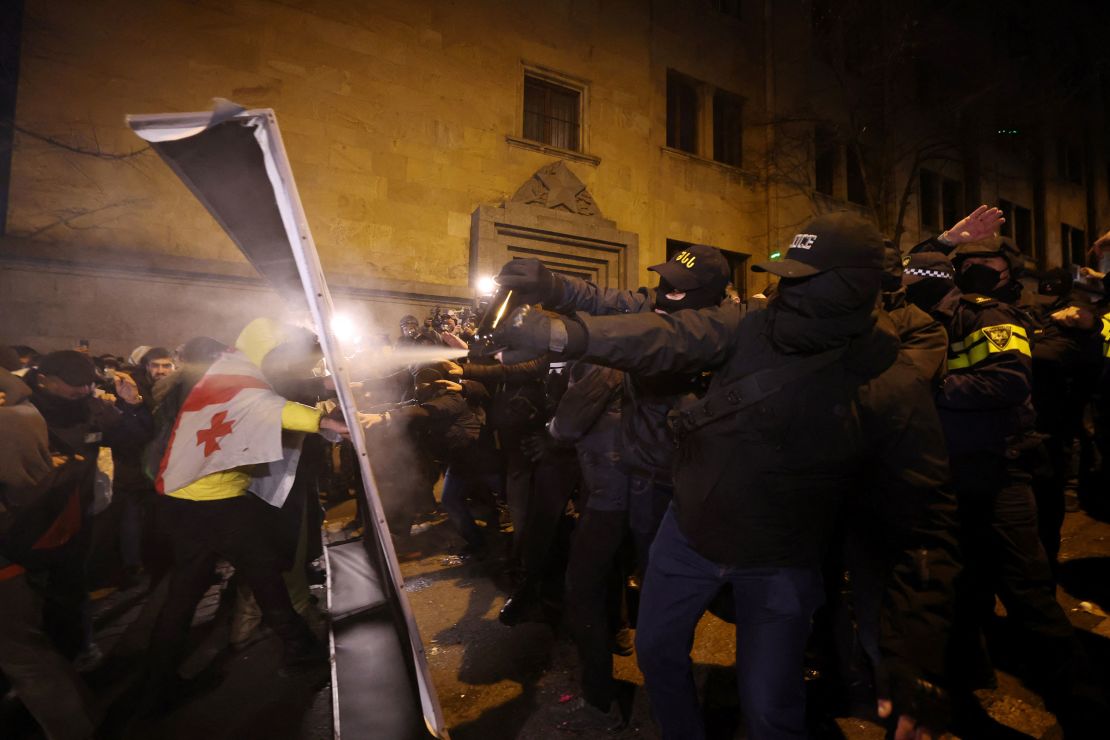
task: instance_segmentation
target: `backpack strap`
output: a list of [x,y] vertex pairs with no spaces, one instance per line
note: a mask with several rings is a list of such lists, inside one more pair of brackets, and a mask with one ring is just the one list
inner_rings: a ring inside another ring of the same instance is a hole
[[673,409],[668,415],[668,420],[677,440],[707,425],[731,416],[773,395],[789,384],[829,366],[844,356],[849,347],[845,345],[817,354],[805,356],[786,365],[754,372],[713,390],[697,402],[682,409]]

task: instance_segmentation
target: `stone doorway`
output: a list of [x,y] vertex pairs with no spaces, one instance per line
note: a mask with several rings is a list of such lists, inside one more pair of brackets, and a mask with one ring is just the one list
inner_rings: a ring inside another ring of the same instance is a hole
[[605,218],[583,183],[561,160],[541,168],[520,187],[510,200],[498,206],[482,205],[472,214],[469,282],[474,287],[482,277],[495,275],[503,264],[513,258],[536,257],[554,271],[581,277],[604,287],[627,289],[635,288],[638,274],[638,234],[617,229],[615,222]]

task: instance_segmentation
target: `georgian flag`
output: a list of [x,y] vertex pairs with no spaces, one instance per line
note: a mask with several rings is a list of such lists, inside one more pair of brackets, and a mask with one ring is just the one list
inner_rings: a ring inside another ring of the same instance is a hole
[[[243,466],[251,466],[288,460],[290,449],[284,448],[281,416],[286,400],[272,390],[259,369],[240,352],[228,351],[218,358],[188,395],[180,411],[159,468],[155,486],[159,494],[176,491],[207,475]],[[263,496],[270,503],[280,508],[288,491],[287,487],[275,501]],[[294,471],[296,460],[292,461]]]

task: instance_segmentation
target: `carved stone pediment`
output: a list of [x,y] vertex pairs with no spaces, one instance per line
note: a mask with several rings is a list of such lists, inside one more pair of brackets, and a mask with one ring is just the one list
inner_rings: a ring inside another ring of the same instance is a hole
[[605,218],[583,183],[563,162],[559,161],[543,167],[524,183],[511,199],[499,205],[482,205],[472,213],[470,269],[471,285],[477,285],[480,278],[496,274],[502,265],[510,259],[528,257],[540,259],[549,269],[590,280],[604,287],[626,289],[635,287],[638,273],[638,235],[620,230],[614,221]]
[[558,161],[541,168],[516,191],[510,202],[539,206],[585,216],[602,217],[600,210],[584,184],[569,168],[564,162]]

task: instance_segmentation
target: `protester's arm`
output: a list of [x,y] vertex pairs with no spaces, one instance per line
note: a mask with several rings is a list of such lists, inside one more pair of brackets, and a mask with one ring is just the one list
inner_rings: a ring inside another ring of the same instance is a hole
[[281,412],[282,428],[286,430],[310,433],[320,432],[323,413],[321,409],[286,400]]
[[102,432],[102,444],[113,449],[142,446],[154,436],[154,423],[153,416],[133,379],[125,373],[117,373],[115,378],[116,394],[114,401],[110,402],[105,399],[93,399],[93,411],[95,423]]

